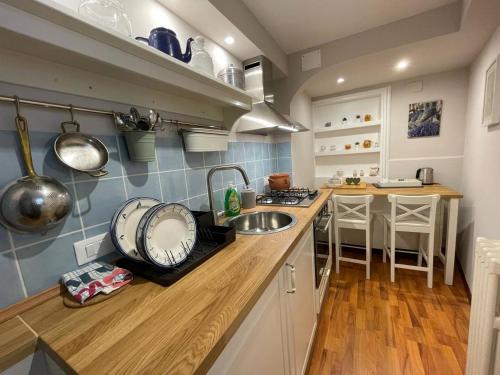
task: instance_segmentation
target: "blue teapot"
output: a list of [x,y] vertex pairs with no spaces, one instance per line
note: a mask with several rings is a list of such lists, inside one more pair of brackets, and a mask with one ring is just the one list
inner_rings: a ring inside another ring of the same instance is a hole
[[155,48],[177,59],[186,63],[189,63],[192,55],[191,50],[191,43],[194,39],[192,38],[187,39],[186,52],[182,54],[181,48],[175,32],[171,30],[167,29],[163,27],[152,29],[148,38],[141,37],[137,37],[134,39],[145,42],[150,46]]

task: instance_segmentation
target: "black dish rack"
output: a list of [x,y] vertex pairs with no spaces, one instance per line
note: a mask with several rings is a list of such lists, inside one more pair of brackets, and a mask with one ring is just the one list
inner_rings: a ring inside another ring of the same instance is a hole
[[127,258],[122,258],[117,261],[117,265],[131,271],[133,273],[163,286],[170,286],[217,253],[231,243],[235,241],[236,235],[235,228],[222,226],[212,225],[213,222],[211,213],[205,212],[193,211],[196,220],[197,228],[197,240],[194,248],[185,261],[177,266],[172,268],[161,268],[145,262],[140,262]]

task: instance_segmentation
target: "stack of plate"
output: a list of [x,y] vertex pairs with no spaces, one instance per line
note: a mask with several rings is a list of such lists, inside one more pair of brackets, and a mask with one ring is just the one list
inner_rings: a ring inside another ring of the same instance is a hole
[[111,238],[116,248],[126,257],[136,261],[149,263],[159,267],[168,268],[174,267],[186,260],[193,249],[196,241],[197,230],[194,216],[188,208],[180,204],[166,204],[151,198],[132,198],[124,203],[115,213],[112,219],[110,227]]

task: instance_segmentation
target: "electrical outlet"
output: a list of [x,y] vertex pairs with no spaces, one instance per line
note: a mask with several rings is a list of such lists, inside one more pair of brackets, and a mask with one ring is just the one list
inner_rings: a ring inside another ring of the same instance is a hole
[[87,239],[80,241],[74,243],[74,248],[77,260],[78,265],[82,265],[112,252],[116,250],[113,244],[109,233],[104,233]]

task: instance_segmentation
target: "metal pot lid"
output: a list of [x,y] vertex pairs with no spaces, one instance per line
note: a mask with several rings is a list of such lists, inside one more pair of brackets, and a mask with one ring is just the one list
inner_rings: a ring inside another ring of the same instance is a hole
[[243,75],[243,70],[237,67],[233,64],[230,64],[229,66],[219,71],[218,76],[228,74],[239,74]]

